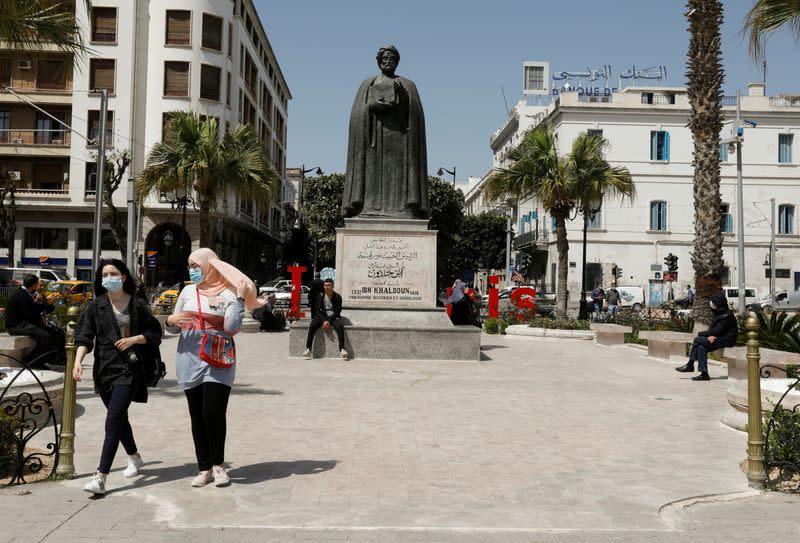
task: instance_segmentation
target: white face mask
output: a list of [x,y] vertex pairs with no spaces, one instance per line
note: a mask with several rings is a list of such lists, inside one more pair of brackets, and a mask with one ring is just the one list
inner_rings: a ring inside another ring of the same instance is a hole
[[709,301],[709,304],[712,309],[717,309],[716,306],[712,303],[714,302]]

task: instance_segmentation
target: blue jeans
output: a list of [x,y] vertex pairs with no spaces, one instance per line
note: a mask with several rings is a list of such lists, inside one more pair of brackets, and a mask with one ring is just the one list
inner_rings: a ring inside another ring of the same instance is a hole
[[698,361],[698,371],[705,373],[708,371],[707,364],[707,353],[729,346],[717,338],[713,344],[705,337],[697,336],[693,341],[689,357],[689,362]]
[[618,311],[619,307],[618,305],[610,304],[608,306],[608,313],[609,317],[613,319]]
[[603,303],[601,302],[594,302],[594,308],[595,316],[594,320],[596,321],[600,321],[601,319]]

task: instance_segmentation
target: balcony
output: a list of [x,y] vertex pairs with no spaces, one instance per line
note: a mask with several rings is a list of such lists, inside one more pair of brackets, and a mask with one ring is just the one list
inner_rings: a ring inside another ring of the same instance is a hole
[[71,143],[71,132],[66,130],[38,129],[0,129],[0,144],[13,145],[55,146],[69,147]]
[[514,240],[514,248],[518,250],[524,248],[541,244],[549,243],[549,231],[540,227],[538,230],[533,230],[515,235]]

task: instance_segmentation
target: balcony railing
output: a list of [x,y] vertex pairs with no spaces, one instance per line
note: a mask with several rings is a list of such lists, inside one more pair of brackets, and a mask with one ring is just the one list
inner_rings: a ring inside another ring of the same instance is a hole
[[769,97],[769,103],[770,107],[800,107],[800,96],[788,96],[784,97],[778,96],[780,97]]
[[735,96],[723,96],[721,101],[721,105],[724,106],[736,106],[737,104],[737,97]]
[[58,146],[69,146],[71,142],[71,132],[66,130],[38,129],[0,129],[0,144],[23,145]]
[[539,229],[517,234],[514,238],[514,245],[517,249],[531,245],[534,245],[540,243],[547,243],[549,240],[549,233],[546,229],[539,228]]
[[578,96],[578,102],[599,103],[609,103],[613,102],[613,94],[608,95],[582,94]]
[[644,104],[667,105],[675,105],[675,94],[661,94],[643,93],[641,97],[641,103]]
[[72,81],[63,81],[59,82],[47,81],[42,81],[31,79],[15,79],[5,74],[0,75],[0,87],[4,88],[7,87],[14,89],[24,90],[29,92],[34,91],[49,93],[72,93]]
[[68,184],[64,183],[61,188],[56,189],[48,188],[18,188],[16,191],[18,197],[42,197],[58,195],[67,195],[69,192]]

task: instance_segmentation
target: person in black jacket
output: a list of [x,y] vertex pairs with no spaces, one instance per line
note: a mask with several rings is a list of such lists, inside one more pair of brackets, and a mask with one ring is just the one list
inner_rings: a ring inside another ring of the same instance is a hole
[[23,286],[9,298],[5,311],[6,329],[10,335],[28,336],[36,341],[36,346],[25,359],[32,363],[31,367],[39,369],[45,368],[63,371],[66,362],[64,337],[54,329],[47,326],[47,320],[46,315],[54,311],[54,306],[47,303],[39,291],[41,284],[39,277],[32,274],[26,274],[23,278]]
[[312,350],[314,337],[316,332],[320,327],[326,332],[333,328],[335,329],[338,339],[341,359],[345,360],[349,360],[349,354],[345,348],[344,324],[341,318],[342,301],[342,297],[333,290],[335,282],[331,279],[325,279],[323,284],[324,290],[316,299],[312,304],[312,312],[315,316],[311,320],[307,337],[306,348],[302,356],[307,359],[312,358]]
[[711,297],[710,305],[714,313],[714,318],[708,330],[703,332],[699,332],[692,345],[688,362],[675,370],[679,372],[694,372],[694,361],[698,362],[699,375],[691,378],[695,381],[706,381],[710,380],[707,368],[707,353],[716,350],[735,345],[738,333],[738,324],[733,312],[729,309],[724,293],[718,292]]
[[73,376],[77,382],[81,381],[83,373],[83,360],[89,352],[94,351],[92,374],[95,393],[99,394],[107,410],[104,441],[97,473],[83,489],[99,496],[105,493],[105,483],[120,442],[129,456],[128,465],[122,475],[126,477],[135,477],[143,463],[135,442],[127,412],[132,402],[146,402],[148,397],[144,369],[144,358],[149,352],[143,347],[157,348],[161,341],[162,331],[160,323],[152,314],[147,302],[135,294],[135,284],[125,264],[116,258],[101,262],[95,274],[94,289],[96,296],[79,319],[75,334],[76,355]]
[[319,278],[319,273],[315,273],[314,278],[311,284],[308,297],[309,301],[311,317],[313,320],[317,315],[317,304],[318,298],[324,291],[324,282]]

